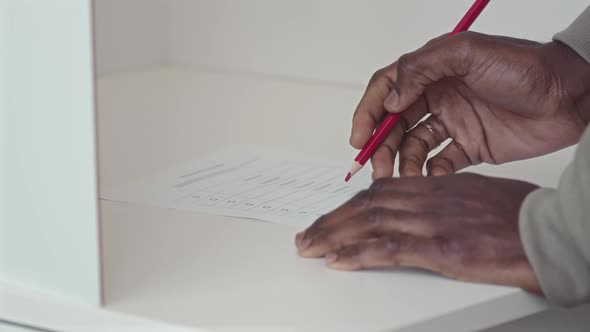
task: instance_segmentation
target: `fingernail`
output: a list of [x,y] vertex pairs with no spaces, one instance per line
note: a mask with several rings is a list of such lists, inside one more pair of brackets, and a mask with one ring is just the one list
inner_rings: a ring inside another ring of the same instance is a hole
[[330,264],[335,262],[338,258],[338,255],[334,253],[328,253],[325,258],[326,262]]
[[303,241],[301,243],[301,249],[306,249],[311,245],[312,241],[311,239],[307,238],[308,239],[303,239]]
[[394,110],[396,107],[399,101],[399,96],[398,92],[394,89],[392,89],[390,93],[386,99],[385,98],[384,104],[385,108],[389,111]]

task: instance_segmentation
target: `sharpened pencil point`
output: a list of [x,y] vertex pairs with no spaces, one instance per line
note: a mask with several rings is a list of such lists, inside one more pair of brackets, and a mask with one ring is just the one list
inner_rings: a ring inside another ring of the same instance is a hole
[[351,179],[352,175],[350,172],[346,175],[345,182],[347,182]]

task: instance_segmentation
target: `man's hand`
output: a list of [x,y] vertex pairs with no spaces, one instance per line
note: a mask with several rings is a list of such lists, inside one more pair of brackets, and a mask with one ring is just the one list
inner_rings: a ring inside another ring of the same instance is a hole
[[[583,113],[589,108],[590,66],[570,48],[557,42],[542,44],[530,41],[465,32],[451,37],[443,36],[433,40],[417,51],[404,55],[393,64],[375,73],[355,113],[350,141],[355,148],[362,148],[386,112],[402,112],[402,118],[373,156],[374,178],[392,177],[395,156],[399,153],[401,176],[421,176],[430,151],[448,139],[453,139],[448,146],[427,162],[428,175],[451,174],[468,166],[481,163],[497,164],[543,155],[577,143],[588,119]],[[431,114],[423,125],[415,126],[425,116]]]
[[460,174],[440,177],[412,177],[378,180],[367,190],[360,193],[345,204],[318,220],[304,232],[296,235],[296,246],[303,257],[325,257],[328,266],[338,269],[352,270],[401,266],[414,267],[433,271],[458,280],[517,286],[537,293],[541,292],[533,271],[525,255],[519,235],[518,220],[519,209],[526,195],[537,187],[531,183],[469,174]]

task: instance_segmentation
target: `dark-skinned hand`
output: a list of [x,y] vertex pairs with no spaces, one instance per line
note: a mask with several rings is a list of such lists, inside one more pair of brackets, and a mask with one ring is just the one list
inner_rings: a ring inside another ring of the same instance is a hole
[[[587,111],[590,82],[590,65],[568,47],[558,42],[543,44],[525,40],[466,32],[451,37],[443,36],[431,41],[417,51],[404,55],[391,65],[376,72],[354,114],[350,143],[357,149],[362,148],[386,112],[403,112],[400,120],[375,153],[372,160],[374,178],[392,177],[395,157],[398,153],[400,176],[420,176],[425,162],[429,175],[451,174],[471,165],[483,163],[498,164],[543,155],[577,143],[588,119],[583,113]],[[428,153],[447,139],[452,140],[442,151],[427,161]],[[414,126],[426,115],[430,115],[423,125]]]
[[402,266],[430,270],[458,280],[517,286],[533,292],[540,292],[539,286],[526,257],[519,238],[518,219],[519,208],[526,195],[537,187],[529,183],[465,173],[455,175],[436,177],[414,177],[379,179],[367,190],[361,192],[339,208],[317,220],[311,227],[296,236],[296,245],[301,256],[313,258],[325,257],[328,266],[336,269],[353,270]]

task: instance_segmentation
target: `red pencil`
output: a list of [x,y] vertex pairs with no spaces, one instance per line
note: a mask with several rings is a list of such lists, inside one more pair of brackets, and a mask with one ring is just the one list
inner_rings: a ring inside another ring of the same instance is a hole
[[[352,176],[360,170],[371,157],[375,151],[388,134],[392,128],[401,116],[399,113],[389,113],[354,160],[350,170],[345,179],[345,181],[349,181]],[[451,33],[450,36],[460,32],[468,30],[471,25],[476,19],[490,1],[491,0],[476,0],[464,16]]]

